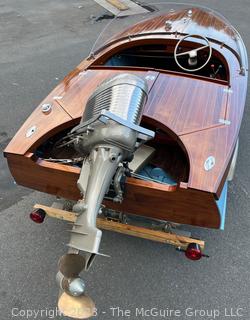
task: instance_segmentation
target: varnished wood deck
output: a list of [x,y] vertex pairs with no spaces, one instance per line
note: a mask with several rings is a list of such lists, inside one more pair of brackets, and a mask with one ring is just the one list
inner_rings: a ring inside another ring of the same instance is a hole
[[[79,169],[56,164],[47,163],[35,158],[33,154],[37,146],[55,134],[78,123],[83,112],[87,99],[100,82],[112,75],[123,72],[131,72],[147,79],[150,90],[148,100],[143,113],[144,119],[165,131],[174,135],[188,156],[190,167],[188,183],[180,183],[176,192],[162,191],[157,183],[155,188],[142,186],[140,180],[135,183],[128,179],[126,196],[122,205],[118,208],[130,212],[178,222],[202,226],[220,228],[220,216],[215,204],[215,197],[219,197],[222,187],[224,183],[238,136],[245,104],[247,85],[247,76],[240,75],[240,68],[239,57],[236,52],[235,39],[235,32],[220,19],[207,13],[202,10],[194,9],[193,17],[187,24],[183,25],[182,17],[187,13],[181,12],[171,15],[166,15],[152,21],[144,22],[129,29],[115,39],[94,56],[85,60],[62,81],[43,101],[27,120],[7,147],[5,153],[13,176],[18,183],[38,190],[72,199],[81,197],[75,183],[79,174]],[[163,27],[163,23],[168,19],[172,20],[181,32],[188,33],[204,34],[211,39],[216,39],[212,43],[213,50],[222,56],[227,65],[229,83],[197,77],[160,70],[149,70],[141,68],[116,68],[101,66],[107,57],[125,48],[135,45],[168,41],[172,43],[177,41],[175,34],[159,32]],[[209,156],[213,156],[217,162],[211,171],[204,170],[204,163]],[[53,103],[53,111],[48,115],[42,114],[41,107],[42,103]],[[25,137],[27,130],[32,126],[36,126],[36,131],[30,138]],[[125,36],[129,33],[135,37],[129,38]],[[110,207],[115,206],[110,203]],[[155,209],[159,203],[159,208]]]

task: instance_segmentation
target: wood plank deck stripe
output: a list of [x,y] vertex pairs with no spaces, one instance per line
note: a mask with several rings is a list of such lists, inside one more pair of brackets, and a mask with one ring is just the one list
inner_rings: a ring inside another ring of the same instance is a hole
[[129,9],[129,7],[124,4],[119,0],[106,0],[106,1],[115,7],[119,10],[124,11]]
[[124,16],[126,16],[138,14],[144,14],[149,12],[149,11],[141,6],[130,0],[93,0],[97,3],[115,15]]

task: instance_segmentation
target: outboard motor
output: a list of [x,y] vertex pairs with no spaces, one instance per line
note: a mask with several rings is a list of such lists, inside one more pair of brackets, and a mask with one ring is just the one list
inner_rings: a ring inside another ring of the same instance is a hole
[[[109,189],[112,179],[118,181],[125,172],[126,164],[132,160],[134,152],[141,144],[154,137],[154,132],[139,126],[148,91],[146,80],[132,74],[121,74],[108,79],[101,83],[90,97],[86,105],[80,124],[71,131],[71,135],[75,137],[74,144],[76,150],[85,157],[80,176],[77,184],[83,197],[73,208],[78,217],[72,228],[68,254],[62,257],[59,262],[59,271],[57,279],[64,294],[59,301],[59,308],[65,315],[73,316],[67,307],[74,308],[72,301],[83,306],[87,305],[93,307],[94,303],[90,302],[88,297],[84,295],[85,285],[79,274],[82,269],[88,270],[96,255],[103,255],[99,251],[102,233],[96,226],[96,219],[105,195]],[[113,200],[122,202],[122,191],[118,184],[114,183],[116,194]],[[84,310],[81,319],[92,315]],[[79,256],[79,251],[83,251],[83,255]]]

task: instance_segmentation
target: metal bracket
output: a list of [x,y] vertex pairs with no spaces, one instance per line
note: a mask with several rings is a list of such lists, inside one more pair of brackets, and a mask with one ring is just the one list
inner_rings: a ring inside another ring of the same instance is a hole
[[222,90],[226,93],[231,94],[233,93],[233,90],[230,88],[225,88]]
[[107,110],[102,110],[99,117],[99,120],[104,123],[107,123],[108,118],[109,119],[114,121],[139,133],[138,138],[143,140],[147,141],[155,137],[155,133],[152,131],[127,121],[112,113]]
[[246,69],[243,67],[241,67],[239,74],[243,76],[246,76]]
[[[172,245],[178,248],[186,249],[190,243],[195,243],[199,244],[203,251],[205,246],[205,242],[197,239],[163,231],[148,229],[150,228],[117,222],[111,221],[104,218],[97,218],[97,226],[102,229],[116,232],[149,240]],[[46,206],[37,204],[33,208],[40,208],[44,210],[49,217],[71,222],[74,222],[78,219],[75,213]],[[108,257],[107,256],[99,253],[99,255]]]
[[226,125],[230,125],[231,123],[231,121],[223,119],[219,119],[219,123]]

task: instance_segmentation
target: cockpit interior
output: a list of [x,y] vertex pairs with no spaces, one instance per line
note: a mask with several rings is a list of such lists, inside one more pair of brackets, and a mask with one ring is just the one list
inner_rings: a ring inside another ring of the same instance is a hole
[[179,72],[214,79],[225,81],[229,81],[227,69],[227,65],[223,58],[216,50],[212,49],[210,44],[206,45],[199,45],[196,51],[192,45],[192,47],[187,45],[188,42],[179,43],[179,45],[168,44],[159,44],[146,44],[131,46],[114,53],[107,57],[100,64],[97,59],[96,65],[100,65],[113,68],[118,67],[132,67],[147,68],[166,71]]

